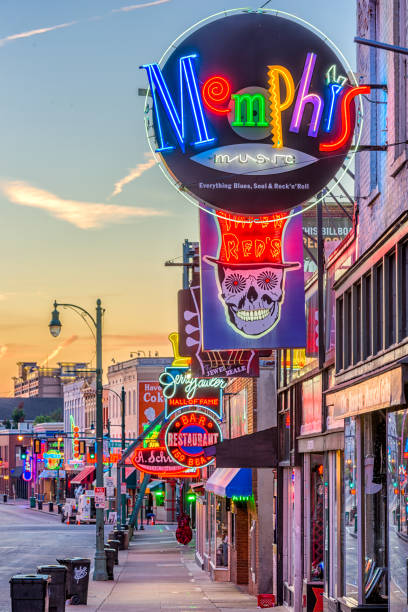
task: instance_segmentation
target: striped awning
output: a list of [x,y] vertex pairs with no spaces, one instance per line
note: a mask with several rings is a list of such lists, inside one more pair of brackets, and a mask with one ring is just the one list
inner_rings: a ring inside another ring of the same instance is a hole
[[214,493],[219,496],[232,498],[234,496],[250,496],[252,493],[252,470],[248,468],[217,468],[207,481],[205,485],[206,490]]
[[92,475],[95,470],[95,466],[87,466],[78,474],[70,481],[70,484],[75,484],[80,485],[85,480]]

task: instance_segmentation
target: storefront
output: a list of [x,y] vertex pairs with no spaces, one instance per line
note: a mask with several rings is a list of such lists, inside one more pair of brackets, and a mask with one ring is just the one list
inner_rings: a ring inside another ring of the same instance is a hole
[[407,516],[408,498],[407,473],[408,451],[407,441],[408,425],[404,390],[408,375],[405,364],[400,362],[349,385],[334,390],[327,399],[333,406],[335,417],[344,421],[344,460],[342,478],[343,485],[341,570],[343,578],[340,602],[341,611],[366,608],[378,610],[387,609],[393,612],[401,612],[408,609],[407,590],[408,568],[408,543]]
[[249,561],[248,548],[248,517],[247,506],[252,494],[252,470],[248,468],[217,468],[207,481],[205,485],[208,502],[207,508],[209,533],[208,542],[209,570],[212,578],[217,581],[232,581],[238,584],[248,584],[248,565]]

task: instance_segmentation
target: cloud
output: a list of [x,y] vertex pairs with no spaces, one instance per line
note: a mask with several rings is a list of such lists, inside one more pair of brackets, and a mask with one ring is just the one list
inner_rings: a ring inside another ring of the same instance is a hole
[[25,32],[20,33],[11,35],[0,39],[0,46],[3,46],[9,42],[20,39],[28,38],[34,36],[65,28],[70,27],[78,23],[77,21],[69,22],[48,27],[30,30]]
[[0,359],[1,359],[5,356],[8,351],[8,346],[6,345],[1,345],[0,348]]
[[138,9],[147,7],[161,4],[169,2],[171,0],[152,0],[152,1],[145,3],[133,5],[124,6],[117,9],[113,9],[112,11],[113,13],[122,12],[129,12]]
[[132,207],[98,203],[94,203],[63,199],[52,193],[32,186],[22,181],[0,181],[0,189],[7,198],[12,202],[19,205],[42,209],[48,212],[54,217],[68,222],[81,229],[91,229],[100,228],[110,223],[121,223],[128,219],[134,219],[167,215],[167,212],[146,208]]
[[167,333],[145,333],[143,334],[104,334],[104,341],[108,344],[110,349],[117,348],[115,349],[126,348],[135,353],[139,350],[149,347],[154,352],[158,346],[168,345],[170,355],[171,351],[171,348]]
[[135,168],[129,170],[129,172],[126,176],[115,183],[114,190],[111,195],[111,198],[121,193],[125,185],[140,177],[143,173],[155,165],[156,161],[152,153],[149,152],[144,154],[148,161],[139,163]]
[[44,366],[46,364],[54,358],[66,347],[70,345],[75,342],[78,338],[78,336],[77,335],[73,335],[68,338],[59,344],[55,350],[49,355],[47,357],[40,365],[40,366]]

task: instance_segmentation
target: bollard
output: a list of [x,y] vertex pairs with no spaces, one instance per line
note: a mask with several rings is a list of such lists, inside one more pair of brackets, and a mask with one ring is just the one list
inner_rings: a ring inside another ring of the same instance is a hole
[[120,541],[116,539],[108,539],[107,542],[107,546],[115,549],[115,565],[118,565],[119,563],[119,558],[118,553],[119,551]]
[[114,570],[116,551],[114,548],[110,548],[105,546],[104,549],[106,557],[106,563],[108,578],[110,580],[114,580]]

